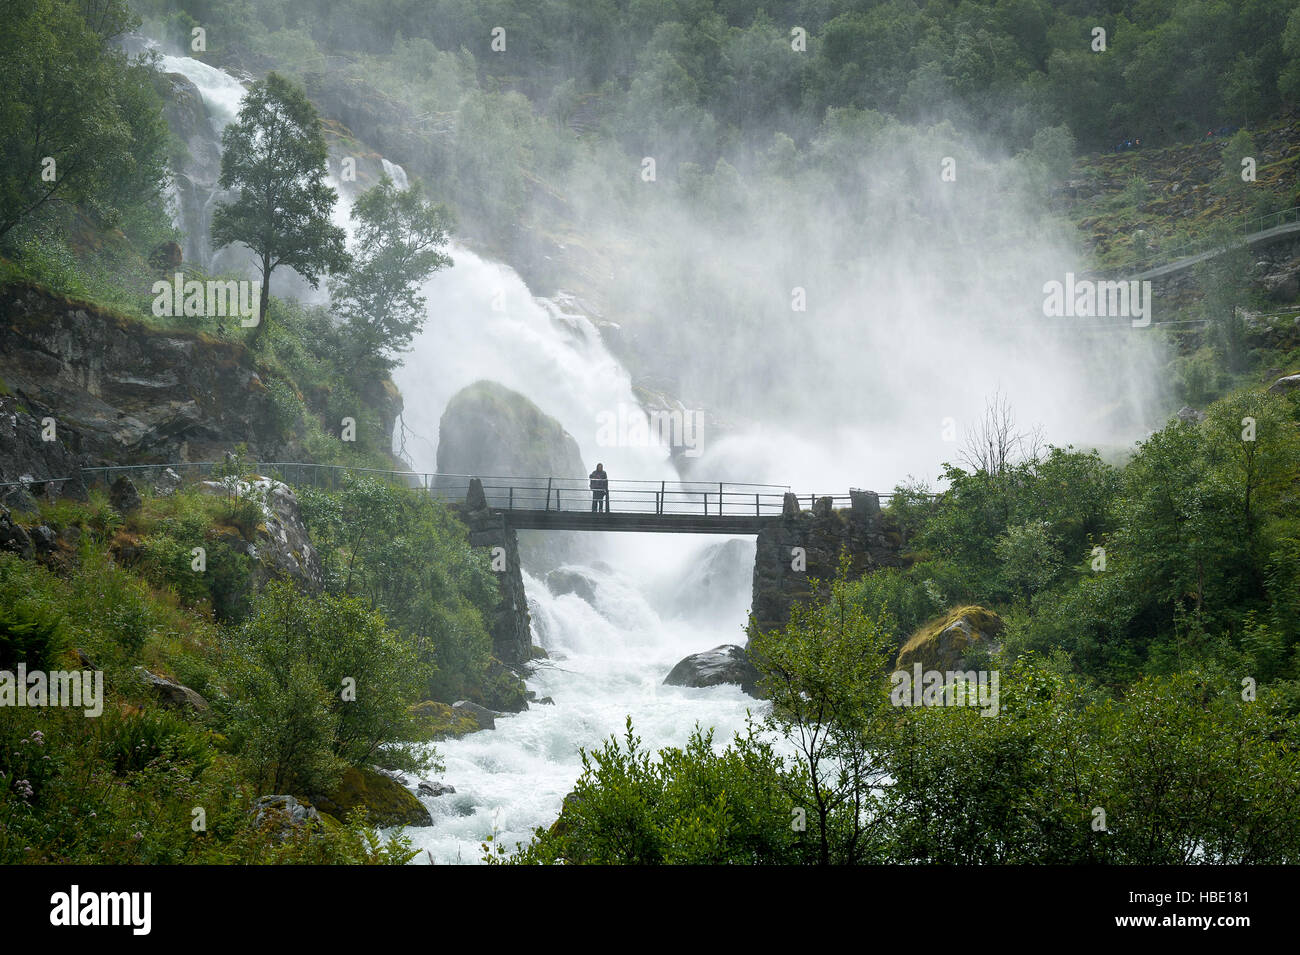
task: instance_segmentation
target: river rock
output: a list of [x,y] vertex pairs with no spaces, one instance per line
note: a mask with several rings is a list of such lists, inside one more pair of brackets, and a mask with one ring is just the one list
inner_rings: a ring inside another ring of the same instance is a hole
[[448,794],[454,794],[456,791],[454,787],[440,782],[433,782],[422,780],[418,784],[418,790],[419,794],[431,797],[437,797]]
[[674,666],[663,682],[667,685],[694,687],[703,687],[724,684],[738,684],[745,693],[753,695],[760,675],[750,660],[744,648],[736,645],[724,645],[686,657]]
[[392,778],[368,768],[348,767],[344,772],[337,787],[332,792],[315,797],[313,801],[320,810],[341,821],[345,819],[351,810],[359,806],[365,807],[367,824],[374,826],[432,826],[432,818],[427,809],[413,793]]
[[495,718],[502,714],[467,700],[461,700],[453,703],[453,709],[470,714],[482,729],[495,729]]
[[573,594],[590,604],[594,605],[596,601],[595,584],[593,580],[579,570],[571,568],[560,568],[550,572],[546,575],[545,582],[548,589],[555,596]]

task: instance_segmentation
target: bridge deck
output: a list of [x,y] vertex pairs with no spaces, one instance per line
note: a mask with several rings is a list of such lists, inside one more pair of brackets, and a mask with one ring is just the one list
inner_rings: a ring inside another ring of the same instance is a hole
[[753,535],[772,522],[779,519],[779,515],[708,514],[611,512],[595,513],[588,511],[491,508],[493,514],[502,516],[510,527],[517,529],[533,529],[614,532],[651,532],[735,535]]

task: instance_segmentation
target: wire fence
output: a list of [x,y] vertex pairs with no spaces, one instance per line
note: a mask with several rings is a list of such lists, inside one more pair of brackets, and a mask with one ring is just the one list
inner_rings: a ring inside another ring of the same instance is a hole
[[[464,503],[475,480],[480,482],[487,507],[507,511],[575,511],[604,510],[650,515],[730,515],[779,516],[785,508],[789,485],[731,482],[607,479],[604,488],[592,489],[590,478],[488,476],[405,471],[300,462],[249,462],[213,461],[84,467],[75,474],[0,483],[0,488],[23,488],[38,494],[51,484],[59,491],[66,482],[82,482],[86,487],[110,486],[121,476],[143,485],[208,483],[224,486],[232,497],[239,493],[239,483],[258,476],[294,487],[311,487],[334,492],[347,486],[349,481],[364,477],[417,491],[443,503]],[[813,509],[819,501],[828,501],[831,508],[851,507],[856,489],[851,493],[793,494],[796,505]],[[892,493],[863,492],[887,500]]]
[[1284,226],[1300,223],[1300,205],[1287,209],[1258,216],[1243,217],[1240,224],[1232,228],[1226,233],[1210,234],[1191,239],[1177,246],[1150,250],[1122,268],[1126,271],[1137,269],[1143,271],[1174,264],[1180,260],[1209,252],[1215,252],[1235,244],[1231,240],[1233,236],[1244,242]]

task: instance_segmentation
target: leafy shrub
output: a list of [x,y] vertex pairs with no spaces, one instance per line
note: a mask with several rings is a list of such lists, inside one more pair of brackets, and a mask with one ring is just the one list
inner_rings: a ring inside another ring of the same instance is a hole
[[211,763],[214,755],[210,745],[202,733],[181,718],[161,709],[146,709],[137,713],[105,713],[101,734],[104,757],[119,776],[141,771],[157,762],[165,762],[182,767],[195,777]]

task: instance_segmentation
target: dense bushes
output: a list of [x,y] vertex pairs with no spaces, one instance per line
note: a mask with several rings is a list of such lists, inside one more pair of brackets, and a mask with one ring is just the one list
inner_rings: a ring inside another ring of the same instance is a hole
[[[61,543],[42,563],[0,553],[0,669],[22,659],[31,668],[81,668],[73,649],[105,674],[104,712],[96,719],[63,709],[7,710],[0,742],[0,858],[9,861],[405,861],[403,842],[378,843],[360,818],[332,821],[324,834],[256,829],[248,808],[255,795],[285,792],[308,798],[328,794],[347,766],[369,765],[422,771],[436,762],[412,707],[433,693],[523,692],[520,680],[493,664],[482,612],[495,601],[496,585],[483,556],[467,546],[464,528],[443,508],[403,488],[358,480],[332,493],[304,490],[302,502],[326,571],[326,592],[308,595],[282,579],[258,589],[246,548],[263,516],[257,501],[182,489],[161,497],[145,492],[141,506],[122,519],[96,491],[84,502],[41,503],[41,515],[15,515],[52,526]],[[206,695],[210,708],[202,712],[163,710],[134,671],[142,665]],[[206,548],[207,568],[198,573],[191,564],[193,546]],[[207,829],[190,829],[195,806],[205,809]]]
[[1083,681],[1062,676],[1031,656],[1002,669],[995,718],[972,706],[890,707],[885,675],[822,667],[838,646],[873,639],[869,622],[839,628],[830,603],[815,612],[828,625],[804,631],[806,649],[786,658],[781,679],[799,687],[807,718],[789,711],[739,736],[720,754],[699,731],[685,748],[645,753],[629,726],[625,740],[613,739],[584,759],[584,772],[557,822],[514,856],[516,862],[620,863],[727,862],[739,863],[1146,864],[1294,864],[1300,857],[1300,724],[1271,689],[1249,697],[1233,676],[1205,669],[1143,679],[1114,699]]

